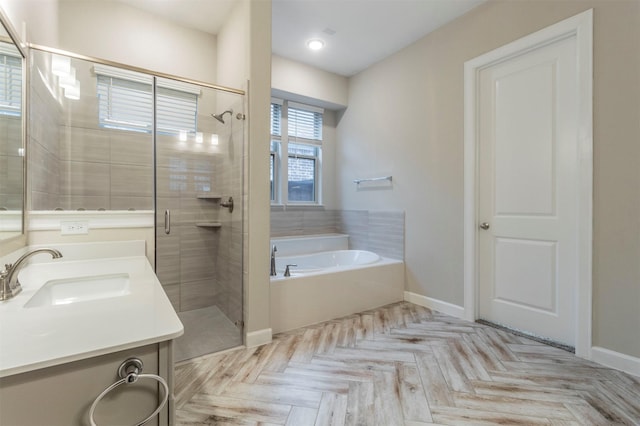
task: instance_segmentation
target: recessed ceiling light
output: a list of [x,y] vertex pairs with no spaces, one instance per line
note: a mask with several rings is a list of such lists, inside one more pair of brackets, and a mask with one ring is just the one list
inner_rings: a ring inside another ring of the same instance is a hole
[[307,42],[307,47],[312,50],[318,50],[322,49],[325,45],[325,41],[318,39],[312,39]]

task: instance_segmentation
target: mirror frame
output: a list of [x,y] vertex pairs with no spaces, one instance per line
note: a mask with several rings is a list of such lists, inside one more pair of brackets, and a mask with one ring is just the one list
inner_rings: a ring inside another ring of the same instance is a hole
[[5,240],[0,240],[0,256],[4,255],[21,248],[27,245],[27,232],[26,228],[27,220],[27,171],[28,157],[27,138],[28,108],[27,109],[28,94],[27,89],[28,83],[27,60],[27,52],[26,47],[21,41],[18,34],[2,7],[0,7],[0,22],[22,56],[22,74],[23,78],[22,93],[22,146],[24,150],[22,175],[23,187],[21,234],[8,238]]

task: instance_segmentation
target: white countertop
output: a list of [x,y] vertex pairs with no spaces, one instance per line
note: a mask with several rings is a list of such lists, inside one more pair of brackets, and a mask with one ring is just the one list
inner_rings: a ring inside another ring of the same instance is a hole
[[[0,303],[0,378],[41,368],[48,367],[140,346],[173,339],[183,334],[183,327],[146,257],[135,256],[77,260],[59,260],[29,264],[20,271],[18,277],[23,289],[15,298]],[[55,306],[23,307],[47,281],[78,276],[112,274],[126,271],[129,275],[130,291],[126,295]]]

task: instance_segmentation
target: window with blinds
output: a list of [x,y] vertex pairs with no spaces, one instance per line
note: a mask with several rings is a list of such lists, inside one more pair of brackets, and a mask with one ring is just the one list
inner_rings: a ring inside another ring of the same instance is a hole
[[271,136],[270,151],[270,198],[271,202],[277,202],[279,193],[278,188],[278,178],[280,174],[279,165],[280,145],[282,130],[282,116],[283,102],[276,99],[272,99],[270,110],[270,132]]
[[[323,113],[323,109],[288,101],[281,101],[273,98],[271,105],[271,162],[270,166],[271,190],[271,202],[314,204],[319,203],[319,183],[321,176],[321,156]],[[286,187],[280,188],[278,176],[286,177]]]
[[[105,68],[96,68],[99,109],[99,122],[101,127],[150,133],[153,125],[153,107],[152,78],[132,72],[130,78],[123,78],[124,71],[120,70],[111,72]],[[156,111],[157,131],[162,134],[196,133],[197,127],[197,104],[198,92],[193,90],[187,91],[165,86],[177,86],[178,84],[169,82],[165,85],[164,81],[158,83],[156,95],[157,107]]]
[[151,84],[102,75],[98,75],[97,89],[99,110],[99,123],[101,127],[123,130],[146,132],[151,132],[153,121],[153,97]]
[[323,114],[321,110],[308,106],[304,106],[300,104],[289,102],[287,111],[288,115],[288,136],[298,139],[306,139],[310,141],[322,141],[322,132]]
[[22,58],[0,52],[0,115],[21,116],[22,112]]
[[288,142],[287,146],[288,164],[288,189],[287,200],[291,203],[318,203],[318,182],[320,174],[320,148],[322,140],[323,110],[318,108],[289,101],[287,105],[287,126]]
[[189,133],[196,132],[197,128],[197,95],[181,91],[160,86],[157,90],[157,120],[158,132],[163,133],[176,134],[183,130]]

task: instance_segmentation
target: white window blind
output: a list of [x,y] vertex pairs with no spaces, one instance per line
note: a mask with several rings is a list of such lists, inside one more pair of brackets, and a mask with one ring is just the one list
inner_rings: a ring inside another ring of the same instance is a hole
[[287,110],[288,114],[288,134],[290,137],[299,138],[320,142],[322,141],[323,110],[321,109],[299,104],[289,101]]
[[0,114],[6,115],[21,116],[22,100],[22,58],[11,55],[0,53]]
[[143,132],[150,132],[152,128],[153,114],[153,100],[151,84],[117,78],[98,74],[98,83],[97,92],[99,100],[99,122],[102,127]]
[[[137,73],[96,65],[95,70],[98,82],[99,112],[99,123],[103,127],[134,131],[151,132],[153,121],[153,112],[152,77]],[[197,129],[197,101],[199,89],[189,85],[167,80],[160,80],[158,84],[156,95],[157,105],[156,116],[158,133],[177,134],[182,131],[193,134]]]
[[180,131],[195,132],[197,128],[197,96],[193,94],[177,90],[160,87],[157,90],[157,121],[158,131],[165,133],[179,133]]
[[282,105],[277,103],[271,103],[271,135],[276,136],[281,136],[281,123],[282,109]]

